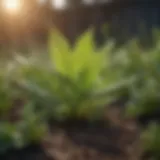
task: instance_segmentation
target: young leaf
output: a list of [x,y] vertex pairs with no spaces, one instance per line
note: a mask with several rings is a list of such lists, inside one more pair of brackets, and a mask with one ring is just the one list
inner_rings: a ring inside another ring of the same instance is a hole
[[79,37],[76,42],[75,46],[73,50],[73,55],[74,53],[73,57],[74,61],[73,60],[73,65],[75,72],[78,72],[82,70],[82,68],[85,68],[88,63],[91,59],[93,55],[94,52],[95,54],[94,41],[93,36],[93,32],[94,31],[90,30],[86,32]]
[[70,68],[70,54],[69,56],[71,49],[70,51],[70,46],[66,39],[57,31],[52,31],[49,38],[49,51],[53,65],[54,67],[55,65],[56,70],[63,74],[66,74],[68,69]]

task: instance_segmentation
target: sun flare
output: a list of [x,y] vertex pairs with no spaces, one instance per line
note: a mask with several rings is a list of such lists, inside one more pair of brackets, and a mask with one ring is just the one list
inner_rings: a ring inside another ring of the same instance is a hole
[[21,8],[21,0],[3,0],[3,6],[6,11],[10,13],[14,13],[20,10]]

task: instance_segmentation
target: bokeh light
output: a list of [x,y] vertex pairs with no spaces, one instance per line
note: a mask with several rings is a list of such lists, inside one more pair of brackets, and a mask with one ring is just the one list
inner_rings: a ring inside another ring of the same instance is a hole
[[21,10],[22,4],[21,0],[3,0],[3,8],[7,13],[11,13],[11,14],[19,12]]

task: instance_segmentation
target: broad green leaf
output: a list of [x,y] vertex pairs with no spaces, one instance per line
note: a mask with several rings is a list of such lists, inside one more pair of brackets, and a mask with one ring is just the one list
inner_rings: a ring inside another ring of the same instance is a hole
[[88,71],[88,83],[91,83],[92,84],[97,81],[98,77],[99,77],[101,72],[104,65],[103,62],[104,58],[105,57],[101,54],[94,55],[93,53],[92,58],[88,63],[88,67],[87,65]]
[[49,51],[51,58],[53,64],[57,70],[58,71],[63,74],[66,74],[68,69],[70,68],[70,55],[69,55],[71,51],[70,46],[66,39],[57,31],[55,30],[56,31],[52,31],[50,35],[49,42]]
[[74,58],[73,64],[75,72],[79,72],[80,70],[86,66],[89,61],[92,61],[91,58],[93,54],[94,53],[95,53],[93,34],[93,31],[91,30],[89,31],[88,31],[83,34],[77,39],[73,52],[74,55],[73,58],[74,56],[73,60]]
[[95,47],[93,34],[93,30],[89,30],[85,32],[78,38],[77,39],[75,46],[74,51],[75,52],[81,53],[82,56],[92,55],[93,52],[95,52]]

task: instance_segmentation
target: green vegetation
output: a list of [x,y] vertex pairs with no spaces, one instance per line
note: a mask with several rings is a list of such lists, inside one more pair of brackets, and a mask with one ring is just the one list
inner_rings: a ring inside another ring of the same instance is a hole
[[44,123],[41,115],[35,113],[34,106],[31,102],[25,102],[26,96],[22,94],[21,94],[20,90],[16,87],[9,75],[9,67],[8,65],[2,68],[1,67],[0,75],[1,73],[0,80],[0,152],[4,152],[8,150],[8,149],[15,148],[23,147],[31,142],[36,143],[40,141],[43,137],[46,131],[46,124]]
[[160,152],[160,139],[159,135],[160,133],[160,129],[159,125],[155,123],[150,123],[152,124],[149,124],[148,128],[145,130],[141,137],[142,137],[144,150],[149,152],[150,154],[151,152],[152,157],[154,160],[158,160],[160,157],[159,150]]
[[52,33],[50,38],[49,49],[50,59],[39,64],[37,63],[21,63],[19,69],[19,76],[23,78],[17,80],[17,84],[19,84],[30,97],[39,108],[44,108],[45,105],[49,110],[50,116],[53,116],[53,119],[63,120],[67,118],[82,118],[92,119],[96,117],[95,113],[100,113],[104,107],[114,101],[119,97],[123,96],[124,92],[129,84],[136,79],[131,75],[123,75],[124,70],[118,62],[116,62],[116,56],[112,56],[113,43],[108,44],[102,48],[96,50],[93,40],[93,35],[92,31],[90,31],[85,33],[85,34],[78,38],[77,42],[74,48],[71,48],[65,39],[58,32]]
[[[5,151],[13,147],[23,147],[31,143],[39,143],[43,138],[47,130],[48,119],[55,120],[61,122],[70,119],[86,119],[87,121],[100,119],[104,109],[112,103],[126,96],[126,115],[137,118],[143,115],[148,115],[158,111],[160,103],[159,95],[160,87],[160,74],[159,70],[160,62],[160,49],[158,39],[154,48],[146,51],[142,50],[137,41],[133,41],[123,47],[116,49],[113,42],[108,42],[103,48],[96,48],[93,39],[93,32],[90,30],[78,38],[74,47],[71,47],[67,41],[58,31],[52,32],[49,38],[49,55],[39,55],[39,57],[33,55],[23,56],[17,55],[11,60],[2,65],[0,72],[0,151]],[[143,137],[148,144],[146,150],[152,151],[157,156],[159,156],[160,144],[158,134],[160,133],[158,124],[149,128]]]

